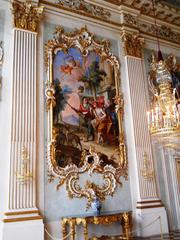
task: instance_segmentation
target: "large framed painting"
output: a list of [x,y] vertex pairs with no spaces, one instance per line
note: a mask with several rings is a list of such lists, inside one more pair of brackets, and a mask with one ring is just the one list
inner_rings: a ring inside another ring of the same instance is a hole
[[96,165],[96,171],[105,172],[105,167],[109,166],[114,170],[113,174],[115,181],[119,181],[119,177],[123,176],[127,177],[127,162],[126,151],[123,128],[123,100],[120,88],[120,67],[118,59],[110,51],[110,46],[109,41],[105,40],[100,41],[91,33],[85,27],[70,33],[64,33],[64,29],[60,26],[56,28],[53,39],[48,41],[46,45],[45,56],[45,61],[47,69],[46,98],[46,104],[48,115],[48,156],[49,176],[51,180],[58,177],[59,181],[58,187],[60,186],[75,173],[79,174],[88,170]]

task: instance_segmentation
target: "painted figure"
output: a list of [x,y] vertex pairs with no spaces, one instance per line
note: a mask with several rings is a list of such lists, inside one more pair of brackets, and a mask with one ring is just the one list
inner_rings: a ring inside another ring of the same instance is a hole
[[106,124],[107,116],[104,110],[103,109],[104,103],[101,98],[100,100],[99,98],[99,101],[95,101],[93,105],[94,108],[93,111],[95,118],[91,121],[93,122],[91,122],[95,130],[97,130],[97,144],[103,143],[104,142],[103,135],[104,132],[106,128]]
[[82,104],[80,104],[79,113],[80,111],[81,124],[86,127],[87,132],[86,141],[90,141],[89,140],[93,141],[94,139],[94,130],[91,122],[93,117],[93,114],[91,105],[88,98],[84,97],[82,100]]

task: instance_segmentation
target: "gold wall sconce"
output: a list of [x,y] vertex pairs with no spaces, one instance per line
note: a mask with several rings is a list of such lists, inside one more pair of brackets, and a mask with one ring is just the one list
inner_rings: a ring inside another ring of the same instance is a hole
[[32,172],[30,171],[29,170],[29,155],[27,150],[28,149],[23,146],[22,148],[21,155],[21,166],[20,171],[15,173],[16,174],[17,182],[20,184],[26,184],[30,182],[32,180],[33,176]]
[[149,162],[150,162],[148,159],[147,153],[145,152],[144,151],[143,158],[143,169],[141,169],[141,174],[145,181],[150,181],[154,179],[154,170],[150,169],[149,170],[150,166]]
[[3,42],[1,40],[0,42],[0,67],[3,63],[4,53],[3,45],[2,47]]

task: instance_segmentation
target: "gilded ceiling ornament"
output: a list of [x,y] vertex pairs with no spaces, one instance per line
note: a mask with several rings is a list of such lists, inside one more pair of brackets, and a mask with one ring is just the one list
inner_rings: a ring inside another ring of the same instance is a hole
[[[95,36],[87,30],[86,26],[78,30],[71,32],[65,33],[63,27],[59,26],[55,29],[54,38],[49,40],[45,46],[45,64],[48,78],[45,91],[48,123],[47,127],[48,134],[47,143],[48,176],[50,182],[58,178],[57,190],[65,183],[68,194],[70,198],[79,198],[86,197],[89,205],[96,194],[103,201],[107,195],[112,195],[116,188],[117,184],[121,185],[121,177],[127,178],[128,170],[127,156],[123,125],[123,115],[124,103],[122,94],[120,90],[120,65],[118,60],[114,54],[110,52],[110,43],[106,40],[97,40]],[[84,173],[88,174],[89,182],[82,184],[80,177]],[[93,176],[95,173],[104,181],[102,185],[96,183]],[[101,85],[93,85],[97,79],[96,72],[100,77]],[[68,101],[75,96],[81,104],[76,106],[74,101]],[[112,114],[117,119],[114,124],[108,114]],[[102,124],[98,111],[101,115],[104,115],[104,123]],[[89,109],[89,115],[81,115]],[[103,111],[102,104],[106,109],[106,113]],[[74,120],[78,119],[78,123],[74,124]],[[104,67],[99,70],[99,66]],[[110,94],[111,99],[107,98]],[[103,134],[102,129],[107,129],[105,130]],[[89,131],[92,131],[89,137]],[[108,77],[105,71],[109,74]]]
[[83,0],[58,0],[57,4],[63,7],[67,8],[71,10],[75,10],[81,13],[83,13],[83,12],[99,18],[104,19],[109,19],[111,15],[110,12],[101,7],[95,5],[90,3],[88,3]]
[[137,34],[133,33],[129,33],[123,32],[122,37],[122,39],[124,43],[124,47],[125,55],[133,56],[135,57],[142,58],[143,56],[143,51],[144,39],[139,37]]
[[44,6],[37,6],[33,5],[30,1],[23,2],[15,0],[13,1],[12,2],[12,13],[14,16],[14,27],[31,31],[36,32],[37,32],[38,23],[39,23],[42,17],[43,11]]

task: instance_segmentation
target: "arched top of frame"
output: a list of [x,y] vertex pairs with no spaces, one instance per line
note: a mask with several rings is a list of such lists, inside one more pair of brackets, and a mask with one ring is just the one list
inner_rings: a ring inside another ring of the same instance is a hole
[[53,34],[53,39],[49,40],[45,45],[45,64],[47,69],[48,67],[49,58],[50,58],[60,50],[66,52],[67,52],[69,48],[73,47],[77,47],[80,51],[83,56],[87,56],[90,51],[95,51],[102,59],[107,61],[112,65],[114,66],[116,72],[120,71],[120,66],[119,61],[115,55],[110,51],[110,42],[107,40],[98,40],[96,36],[90,32],[88,31],[87,26],[81,28],[72,32],[65,33],[63,27],[61,26],[57,26],[54,33]]

